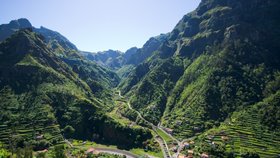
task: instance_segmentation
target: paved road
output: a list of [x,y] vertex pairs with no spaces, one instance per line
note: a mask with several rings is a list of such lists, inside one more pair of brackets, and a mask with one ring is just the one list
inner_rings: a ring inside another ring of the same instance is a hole
[[105,153],[114,154],[122,156],[124,155],[128,158],[138,158],[139,156],[134,154],[127,151],[117,149],[105,148],[94,148],[95,150],[101,153]]
[[176,153],[176,158],[177,158],[182,150],[183,150],[184,146],[184,142],[193,140],[195,137],[195,136],[182,140],[179,144],[179,146]]
[[[108,148],[93,148],[96,150],[101,153],[106,153],[120,155],[124,155],[128,158],[138,158],[139,156],[127,151],[123,150]],[[156,140],[160,145],[162,149],[164,156],[164,158],[171,158],[171,157],[167,144],[163,138],[159,137],[157,137]],[[159,129],[158,127],[154,125],[150,122],[148,121],[144,118],[142,116],[138,111],[132,108],[130,103],[128,101],[127,104],[129,108],[130,109],[134,111],[138,114],[139,118],[143,120],[146,123],[151,126],[154,131],[156,132],[157,129]],[[66,139],[64,139],[65,143],[69,145],[72,149],[74,147],[72,143]],[[144,155],[150,158],[155,158],[155,157],[148,155]],[[121,94],[119,90],[119,96],[122,98],[124,98]],[[71,157],[73,156],[69,153],[67,153],[67,156]]]
[[158,127],[158,128],[171,138],[175,141],[177,142],[178,145],[180,142],[179,140],[174,137],[170,134],[166,132],[160,124],[159,122]]
[[[124,155],[128,158],[138,158],[139,156],[132,153],[128,151],[116,149],[110,148],[96,148],[94,147],[95,150],[101,153],[103,153],[114,154],[123,156]],[[72,148],[74,147],[72,143],[66,139],[64,141]],[[70,158],[74,157],[69,153],[66,153],[68,157],[72,157]],[[145,155],[148,156],[150,158],[156,158],[151,156],[149,156],[151,155]]]
[[158,137],[156,138],[155,138],[158,143],[159,143],[163,153],[164,158],[170,158],[169,152],[167,147],[166,147],[162,138]]
[[[182,150],[183,150],[184,146],[184,142],[194,139],[196,137],[193,137],[180,141],[174,137],[170,134],[165,131],[160,124],[157,126],[148,121],[144,118],[142,116],[140,112],[132,108],[130,103],[131,102],[127,101],[128,108],[134,111],[138,114],[139,118],[143,120],[143,121],[151,126],[153,130],[157,133],[156,130],[158,129],[162,131],[166,134],[171,138],[176,141],[179,147],[178,146],[177,152],[176,152],[174,157],[177,158]],[[170,153],[166,142],[163,138],[159,137],[155,139],[157,140],[157,141],[160,145],[165,158],[170,158],[172,157]],[[121,94],[120,90],[119,92],[118,90],[119,97],[124,98]]]
[[[159,136],[159,137],[156,138],[157,141],[160,145],[162,151],[164,155],[164,158],[170,158],[172,157],[168,148],[168,146],[165,140]],[[136,112],[139,118],[143,120],[146,123],[152,127],[152,130],[156,131],[154,132],[157,133],[157,129],[162,130],[160,129],[156,126],[150,122],[148,121],[144,118],[142,116],[140,112],[132,108],[130,103],[131,102],[127,101],[128,108]],[[118,93],[120,98],[124,98],[121,94],[121,93],[119,90]]]
[[177,152],[173,155],[173,157],[178,158],[178,157],[180,153],[183,149],[184,148],[184,144],[183,143],[187,140],[184,140],[181,142],[170,134],[165,131],[160,124],[159,122],[158,126],[158,130],[159,129],[162,131],[171,138],[175,141],[177,142],[178,146]]
[[[121,156],[125,155],[126,157],[127,158],[139,158],[139,155],[136,155],[130,152],[123,150],[108,148],[94,148],[95,150],[101,153],[106,153],[119,155]],[[148,155],[144,155],[147,156],[149,158],[156,158],[156,157]]]

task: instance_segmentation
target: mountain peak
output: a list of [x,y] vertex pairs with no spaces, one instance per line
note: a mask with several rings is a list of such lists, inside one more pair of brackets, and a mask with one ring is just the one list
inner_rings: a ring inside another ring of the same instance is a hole
[[[9,37],[14,33],[19,30],[24,29],[30,28],[31,29],[36,33],[40,34],[43,36],[46,43],[50,43],[52,46],[55,40],[64,48],[68,50],[78,50],[76,46],[70,42],[67,38],[63,36],[59,33],[51,30],[42,26],[40,28],[36,28],[32,26],[28,19],[24,18],[19,18],[21,19],[13,20],[8,24],[4,24],[0,25],[0,41],[2,41]],[[54,46],[52,47],[57,47],[55,46]]]
[[[9,42],[6,42],[7,45],[7,43],[11,46],[11,51],[14,47],[16,53],[29,52],[29,49],[33,48],[36,45],[40,45],[40,47],[44,47],[42,46],[44,45],[42,40],[43,36],[41,36],[33,32],[32,28],[25,28],[17,31],[12,35],[8,38],[5,40]],[[8,46],[5,46],[5,48],[8,48]]]
[[28,19],[24,18],[19,18],[21,19],[13,20],[8,24],[14,26],[16,28],[21,28],[19,29],[26,28],[32,28],[32,24],[30,23]]

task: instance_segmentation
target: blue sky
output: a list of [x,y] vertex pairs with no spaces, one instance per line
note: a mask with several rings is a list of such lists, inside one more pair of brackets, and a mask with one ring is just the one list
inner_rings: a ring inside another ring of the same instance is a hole
[[81,50],[90,51],[100,51],[110,49],[112,49],[124,51],[133,46],[141,47],[149,38],[160,34],[170,32],[184,15],[193,10],[198,6],[200,0],[44,0],[0,0],[0,24],[7,23],[11,20],[21,18],[25,18],[29,19],[33,26],[38,27],[43,26],[59,32],[65,36]]

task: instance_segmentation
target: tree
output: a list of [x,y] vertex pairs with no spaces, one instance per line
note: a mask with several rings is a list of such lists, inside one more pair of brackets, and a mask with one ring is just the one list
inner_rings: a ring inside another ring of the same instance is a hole
[[11,154],[11,153],[3,147],[2,143],[0,143],[0,158],[6,158],[12,155]]
[[64,145],[58,145],[54,147],[54,156],[53,154],[54,158],[66,158],[65,152],[64,154],[65,149]]
[[68,125],[64,127],[66,128],[63,129],[63,131],[66,137],[68,137],[75,133],[75,130],[72,126]]
[[16,151],[16,158],[33,158],[33,152],[32,147],[26,147],[24,148],[18,148]]

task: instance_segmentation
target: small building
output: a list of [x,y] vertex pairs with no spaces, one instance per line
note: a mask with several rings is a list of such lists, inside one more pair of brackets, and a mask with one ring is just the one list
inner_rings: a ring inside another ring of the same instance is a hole
[[176,125],[179,126],[182,124],[182,121],[176,121]]
[[190,144],[186,142],[182,145],[184,145],[184,148],[189,149],[190,148]]
[[221,139],[224,141],[228,141],[229,139],[229,137],[227,136],[221,136]]
[[206,137],[210,140],[213,140],[214,138],[214,136],[213,135],[209,135]]
[[48,149],[43,149],[45,150],[36,151],[39,153],[44,153],[48,152]]
[[174,152],[177,152],[177,148],[178,149],[176,146],[170,149]]
[[164,128],[164,129],[168,134],[172,134],[173,133],[173,129],[168,128]]
[[216,147],[216,143],[213,141],[213,143],[212,141],[210,145],[213,147]]
[[182,154],[179,154],[178,158],[187,158],[187,156]]
[[98,154],[99,152],[95,149],[92,147],[90,147],[86,152],[86,154]]
[[95,151],[95,149],[91,147],[92,148],[90,148],[85,152],[87,153],[91,153]]
[[193,150],[188,150],[188,156],[193,156],[194,152]]
[[193,127],[193,130],[196,131],[200,131],[202,129],[199,127]]
[[202,153],[201,156],[201,158],[209,158],[209,155],[206,153]]
[[36,136],[36,139],[39,140],[43,139],[44,137],[45,136],[41,134],[41,135]]

